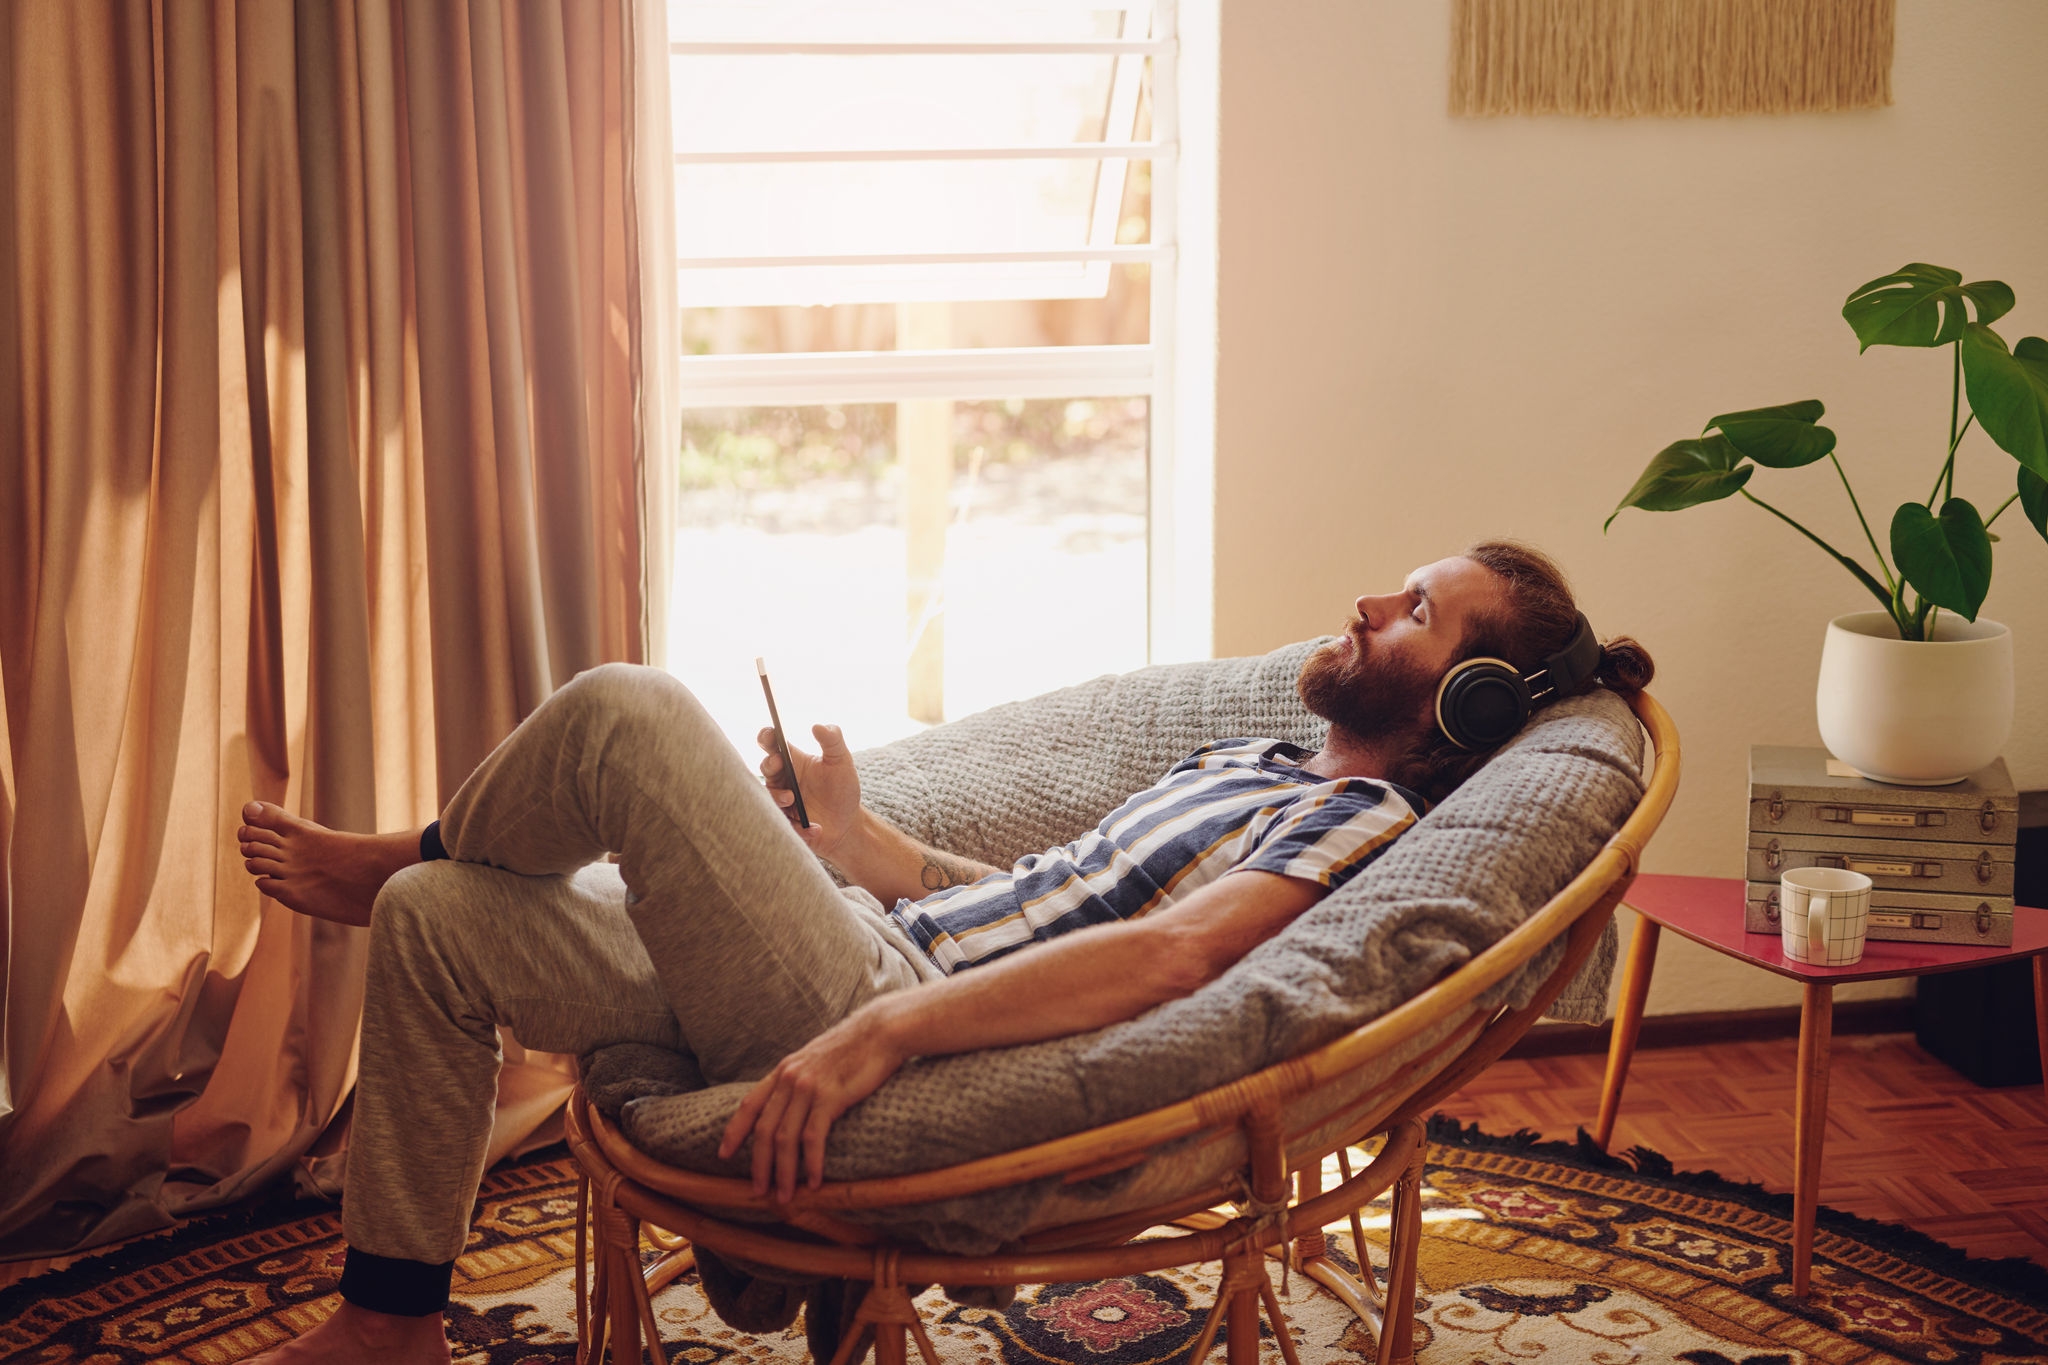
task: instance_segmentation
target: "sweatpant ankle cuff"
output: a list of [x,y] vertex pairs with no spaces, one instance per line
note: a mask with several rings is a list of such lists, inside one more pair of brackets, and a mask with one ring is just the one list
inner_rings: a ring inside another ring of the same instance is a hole
[[440,834],[440,821],[436,819],[427,825],[420,836],[419,846],[421,861],[449,860],[449,856]]
[[438,1264],[377,1255],[352,1247],[348,1249],[339,1288],[342,1299],[368,1310],[398,1316],[424,1316],[443,1311],[449,1302],[453,1261]]

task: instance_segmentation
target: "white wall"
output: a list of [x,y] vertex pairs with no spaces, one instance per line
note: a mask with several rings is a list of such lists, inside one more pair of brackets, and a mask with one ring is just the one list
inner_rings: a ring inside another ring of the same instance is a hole
[[[1898,502],[1927,495],[1947,437],[1948,354],[1880,347],[1861,357],[1838,309],[1852,287],[1914,260],[2008,281],[2020,299],[2002,334],[2048,334],[2048,126],[2037,101],[2048,8],[2035,0],[1899,0],[1893,107],[1857,113],[1700,120],[1452,119],[1446,111],[1449,6],[1384,0],[1227,1],[1222,23],[1216,653],[1250,653],[1337,627],[1357,592],[1397,584],[1407,569],[1484,535],[1510,534],[1542,544],[1566,563],[1596,628],[1641,637],[1660,664],[1655,691],[1675,715],[1686,746],[1677,806],[1647,855],[1649,871],[1740,876],[1749,744],[1818,744],[1811,699],[1825,621],[1873,604],[1840,568],[1759,510],[1736,499],[1678,514],[1625,513],[1604,538],[1599,525],[1654,451],[1728,409],[1820,396],[1880,538]],[[2021,702],[2007,758],[2022,788],[2048,788],[2048,549],[2014,510],[2004,520],[1987,614],[2014,626]],[[1667,936],[1649,1008],[1671,1012],[1796,1003],[1797,987]],[[1754,489],[1851,551],[1859,532],[1826,463],[1798,471],[1760,471]],[[2013,461],[1975,433],[1964,444],[1956,488],[1987,512],[2013,488]]]

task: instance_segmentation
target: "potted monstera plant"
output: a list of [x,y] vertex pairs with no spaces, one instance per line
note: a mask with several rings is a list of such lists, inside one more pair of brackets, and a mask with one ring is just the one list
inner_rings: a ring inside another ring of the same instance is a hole
[[[1822,737],[1832,753],[1876,781],[1931,785],[1961,780],[1995,758],[2010,732],[2013,712],[2012,644],[2007,626],[1978,616],[1991,580],[1996,523],[2016,502],[2035,532],[2048,539],[2048,341],[2029,335],[2010,348],[1991,324],[2014,308],[2014,292],[2002,281],[1965,282],[1957,271],[1916,262],[1851,292],[1841,311],[1861,344],[1952,349],[1951,421],[1947,448],[1926,500],[1900,504],[1889,521],[1889,558],[1861,508],[1818,399],[1725,413],[1708,420],[1700,436],[1679,440],[1658,453],[1606,522],[1628,507],[1670,512],[1737,495],[1775,516],[1831,556],[1875,598],[1881,609],[1842,615],[1828,625],[1816,704]],[[1759,467],[1782,471],[1823,461],[1833,465],[1872,555],[1868,565],[1758,496],[1747,486]],[[1973,425],[2016,463],[1995,477],[1993,497],[2010,487],[1988,516],[1956,489],[1957,455]]]

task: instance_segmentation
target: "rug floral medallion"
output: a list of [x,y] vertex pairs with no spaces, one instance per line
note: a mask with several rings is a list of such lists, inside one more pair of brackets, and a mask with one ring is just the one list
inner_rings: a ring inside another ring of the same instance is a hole
[[[1704,1178],[1636,1170],[1593,1153],[1469,1133],[1430,1146],[1414,1338],[1422,1365],[1623,1365],[1640,1362],[1728,1365],[1901,1362],[1977,1365],[2048,1361],[2048,1273],[2031,1266],[1970,1261],[1902,1230],[1835,1217],[1822,1220],[1809,1299],[1791,1299],[1782,1200]],[[266,1227],[222,1228],[205,1223],[0,1293],[0,1361],[121,1365],[148,1360],[238,1362],[301,1332],[331,1312],[342,1256],[336,1211],[303,1209]],[[573,1240],[576,1205],[573,1166],[559,1155],[496,1171],[486,1185],[468,1250],[458,1263],[449,1329],[457,1360],[467,1365],[566,1365],[574,1360]],[[1088,1283],[1026,1286],[1007,1310],[956,1305],[932,1289],[917,1300],[941,1358],[964,1365],[1165,1365],[1186,1359],[1214,1298],[1214,1264]],[[723,1326],[689,1275],[654,1300],[668,1360],[692,1365],[798,1363],[806,1358],[801,1319],[791,1331],[755,1338]],[[1334,1299],[1297,1272],[1285,1277],[1281,1300],[1302,1365],[1373,1358],[1373,1337]],[[1366,1210],[1367,1256],[1384,1276],[1384,1209]],[[1329,1230],[1332,1258],[1354,1267],[1347,1224]],[[1263,1358],[1282,1365],[1277,1343],[1265,1329]]]

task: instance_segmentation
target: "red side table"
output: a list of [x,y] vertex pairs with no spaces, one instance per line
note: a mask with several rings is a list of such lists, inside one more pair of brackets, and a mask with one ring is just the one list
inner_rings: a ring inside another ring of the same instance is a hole
[[1795,1113],[1795,1170],[1792,1292],[1802,1299],[1808,1291],[1826,1110],[1832,1027],[1832,987],[1838,982],[1874,980],[1951,971],[2014,958],[2033,958],[2037,1026],[2043,1059],[2048,1062],[2048,910],[2020,907],[2015,909],[2014,942],[2009,948],[1869,941],[1861,961],[1845,967],[1814,966],[1785,959],[1779,933],[1751,934],[1744,930],[1745,891],[1742,879],[1640,875],[1623,900],[1641,916],[1632,940],[1605,1078],[1595,1139],[1603,1150],[1609,1145],[1626,1076],[1638,1036],[1661,931],[1664,927],[1716,951],[1802,983],[1803,991]]

